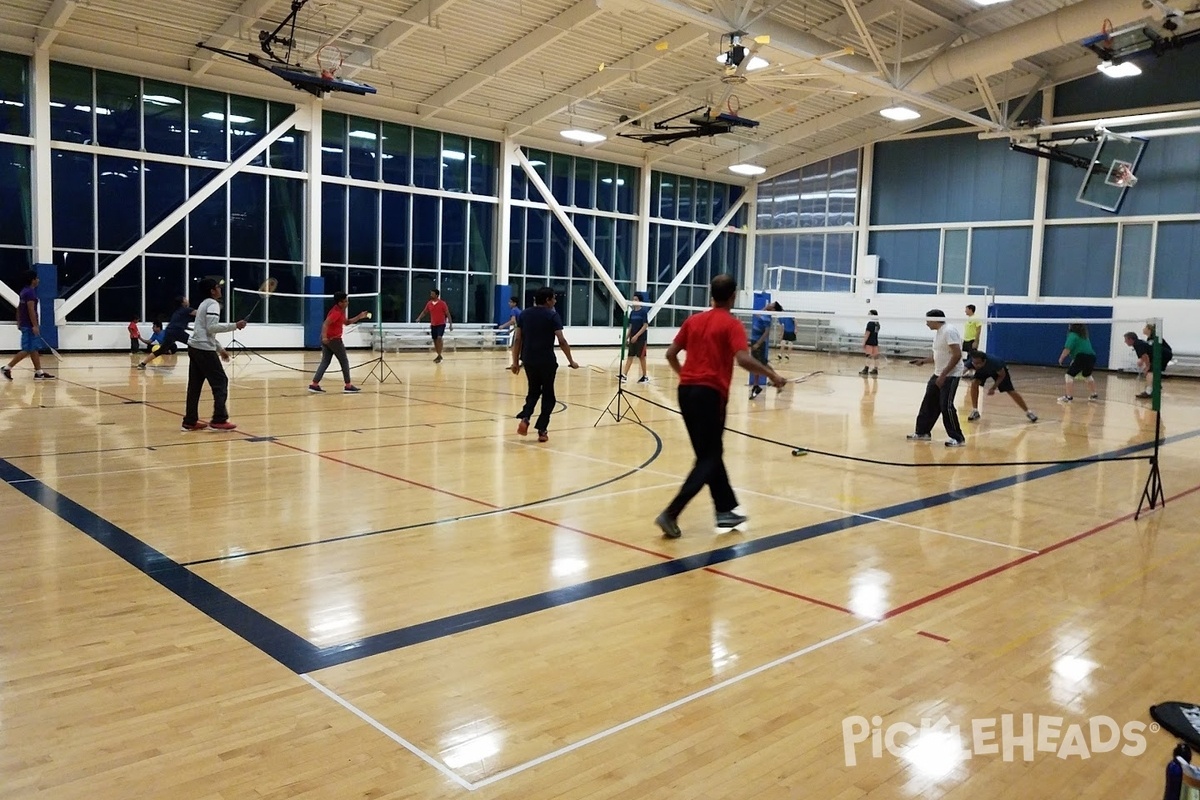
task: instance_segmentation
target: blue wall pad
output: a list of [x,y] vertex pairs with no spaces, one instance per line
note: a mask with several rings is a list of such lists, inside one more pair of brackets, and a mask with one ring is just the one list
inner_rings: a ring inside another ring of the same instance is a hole
[[[1068,333],[1066,324],[1056,325],[1032,323],[994,324],[986,329],[984,351],[1011,363],[1056,366]],[[989,306],[987,319],[1022,318],[1062,318],[1107,319],[1112,317],[1113,308],[1109,306],[1049,305],[1043,304],[997,304]],[[1112,334],[1112,324],[1096,325],[1088,324],[1089,338],[1097,355],[1097,368],[1107,368]]]

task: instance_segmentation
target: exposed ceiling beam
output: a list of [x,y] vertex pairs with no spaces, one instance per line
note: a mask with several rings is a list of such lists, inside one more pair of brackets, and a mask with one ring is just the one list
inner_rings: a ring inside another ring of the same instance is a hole
[[979,96],[984,106],[992,120],[1001,124],[1006,124],[1006,119],[999,109],[999,105],[985,77],[976,74],[973,78]]
[[[205,42],[206,46],[224,50],[237,42],[245,40],[250,29],[272,5],[273,0],[245,0],[242,4]],[[192,71],[195,75],[202,75],[208,71],[218,54],[198,47],[191,57],[190,63]]]
[[[871,24],[893,13],[895,9],[896,0],[870,0],[856,10],[864,23]],[[847,15],[826,22],[816,28],[817,32],[835,37],[844,37],[855,33],[855,22]]]
[[881,77],[888,78],[890,74],[882,54],[874,41],[866,22],[860,15],[853,0],[842,0],[842,4],[856,31],[860,40],[868,52],[878,72]]
[[457,100],[566,35],[578,26],[585,23],[603,12],[597,0],[581,0],[573,6],[504,49],[430,96],[420,103],[423,118],[429,118]]
[[659,40],[626,57],[581,81],[513,119],[509,125],[510,132],[515,134],[567,110],[571,103],[592,96],[609,87],[630,79],[630,75],[640,69],[644,69],[700,40],[706,40],[708,33],[704,27],[688,23]]
[[345,78],[351,78],[372,64],[376,55],[394,46],[409,37],[417,30],[432,27],[434,17],[458,0],[421,0],[397,19],[391,22],[364,44],[354,49],[348,54],[340,75]]
[[38,25],[38,31],[35,38],[35,47],[40,50],[47,48],[52,44],[78,5],[77,0],[55,0]]

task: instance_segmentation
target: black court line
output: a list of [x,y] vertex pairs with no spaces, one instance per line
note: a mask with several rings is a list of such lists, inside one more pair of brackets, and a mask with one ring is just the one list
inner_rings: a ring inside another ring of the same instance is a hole
[[[187,569],[118,527],[4,460],[0,460],[0,479],[100,543],[176,595],[295,672],[306,673],[346,663],[648,583],[924,509],[932,508],[1101,462],[1079,462],[1048,466],[984,483],[815,524],[753,540],[519,598],[331,646],[317,647]],[[1126,455],[1153,448],[1152,441],[1122,448],[1104,455]],[[1164,439],[1164,443],[1179,442],[1200,436],[1200,429]]]

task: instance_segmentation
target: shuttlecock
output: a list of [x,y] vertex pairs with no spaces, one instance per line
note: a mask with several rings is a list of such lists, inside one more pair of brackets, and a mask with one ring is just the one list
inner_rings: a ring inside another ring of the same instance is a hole
[[370,319],[372,318],[372,314],[369,312],[368,311],[365,315],[366,319]]

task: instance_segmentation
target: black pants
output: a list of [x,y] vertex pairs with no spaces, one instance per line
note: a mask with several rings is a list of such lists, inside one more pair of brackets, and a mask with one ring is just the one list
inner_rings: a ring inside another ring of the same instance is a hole
[[541,402],[541,410],[534,426],[538,432],[547,432],[550,417],[556,403],[554,384],[557,368],[557,363],[541,365],[524,364],[524,368],[528,384],[528,391],[524,405],[519,415],[523,419],[529,420],[540,396]]
[[676,519],[692,499],[707,485],[718,513],[731,511],[738,505],[723,462],[723,434],[725,426],[726,404],[720,393],[715,389],[705,386],[679,385],[678,396],[681,411],[696,458],[695,464],[678,493],[668,506],[665,513]]
[[136,338],[130,338],[130,351],[132,354],[136,354],[140,352],[141,339]]
[[189,352],[189,369],[186,406],[183,425],[195,424],[199,417],[199,404],[204,382],[208,382],[213,396],[214,406],[211,423],[221,423],[229,421],[226,404],[228,393],[228,379],[217,352],[192,348]]
[[335,356],[341,367],[345,384],[351,384],[350,368],[346,350],[342,338],[331,338],[327,344],[322,343],[322,357],[312,382],[314,384],[319,384],[331,362]]
[[927,384],[925,394],[916,421],[915,432],[920,435],[929,435],[940,414],[947,435],[952,439],[965,442],[965,437],[961,429],[954,404],[955,395],[960,381],[960,377],[947,377],[939,388],[937,384],[937,375],[930,378]]

